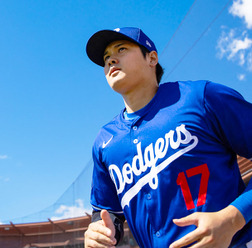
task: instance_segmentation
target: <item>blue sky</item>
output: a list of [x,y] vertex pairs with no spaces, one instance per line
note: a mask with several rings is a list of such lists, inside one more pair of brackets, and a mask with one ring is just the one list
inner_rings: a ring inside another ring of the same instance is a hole
[[[90,173],[82,170],[90,162],[92,144],[101,126],[114,117],[123,107],[123,102],[119,95],[113,92],[107,84],[102,69],[89,61],[85,53],[85,46],[88,39],[94,32],[103,29],[112,29],[125,26],[138,26],[155,42],[159,52],[160,63],[166,70],[162,81],[190,80],[206,79],[232,87],[241,93],[248,101],[252,102],[252,0],[179,0],[140,1],[128,0],[93,1],[77,0],[2,0],[0,4],[0,117],[0,221],[6,221],[38,212],[54,204],[77,178],[82,173],[81,180],[90,181]],[[76,199],[78,204],[77,211],[88,208],[88,198],[81,202]],[[69,210],[71,206],[64,205],[58,212]],[[88,189],[80,186],[80,192]]]

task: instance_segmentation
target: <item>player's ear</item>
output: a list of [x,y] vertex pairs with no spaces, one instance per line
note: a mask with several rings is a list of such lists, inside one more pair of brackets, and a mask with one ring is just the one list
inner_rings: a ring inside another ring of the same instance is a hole
[[158,56],[156,51],[152,51],[148,54],[149,56],[150,66],[153,67],[155,67],[158,63]]

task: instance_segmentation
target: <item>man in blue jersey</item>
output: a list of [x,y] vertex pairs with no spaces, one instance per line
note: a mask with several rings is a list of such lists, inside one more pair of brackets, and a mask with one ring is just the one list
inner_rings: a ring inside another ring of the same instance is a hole
[[159,84],[163,71],[158,62],[157,50],[153,42],[139,28],[122,28],[113,30],[103,30],[96,33],[89,39],[86,49],[89,58],[95,63],[103,67],[106,78],[111,88],[122,96],[125,104],[125,109],[109,123],[102,127],[94,143],[93,150],[94,166],[91,199],[93,209],[92,222],[85,233],[85,247],[115,247],[123,235],[123,223],[126,218],[133,235],[141,248],[164,247],[176,248],[183,247],[212,247],[216,248],[243,247],[252,239],[252,181],[245,187],[240,174],[236,158],[236,154],[252,159],[252,104],[244,100],[240,94],[230,88],[204,80],[195,82],[190,81]]

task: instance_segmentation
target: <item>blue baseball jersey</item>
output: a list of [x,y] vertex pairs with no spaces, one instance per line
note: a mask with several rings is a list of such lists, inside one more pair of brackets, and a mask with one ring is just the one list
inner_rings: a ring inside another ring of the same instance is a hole
[[[233,202],[244,191],[245,187],[240,174],[236,158],[236,154],[249,158],[252,158],[252,104],[245,101],[239,93],[227,87],[207,81],[187,81],[161,84],[155,96],[149,104],[135,113],[137,117],[132,120],[125,120],[123,111],[100,130],[93,147],[93,155],[94,165],[91,200],[94,210],[106,209],[112,213],[124,214],[131,230],[140,247],[146,248],[161,247],[167,247],[173,242],[193,230],[196,226],[178,227],[173,223],[171,219],[184,217],[194,212],[211,212],[221,210]],[[233,244],[243,244],[252,239],[251,222],[252,217],[250,213],[245,227],[235,236]],[[239,247],[239,245],[232,245],[232,247]]]

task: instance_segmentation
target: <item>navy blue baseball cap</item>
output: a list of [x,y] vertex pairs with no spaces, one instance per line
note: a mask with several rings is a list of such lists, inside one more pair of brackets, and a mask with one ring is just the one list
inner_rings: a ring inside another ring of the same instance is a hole
[[104,66],[104,59],[103,61],[104,52],[107,46],[112,42],[118,40],[128,40],[142,46],[146,47],[148,51],[155,51],[157,52],[155,45],[151,39],[139,28],[131,27],[124,27],[122,28],[117,28],[113,30],[102,30],[97,32],[93,35],[91,37],[88,41],[86,47],[86,52],[91,61],[101,66]]

